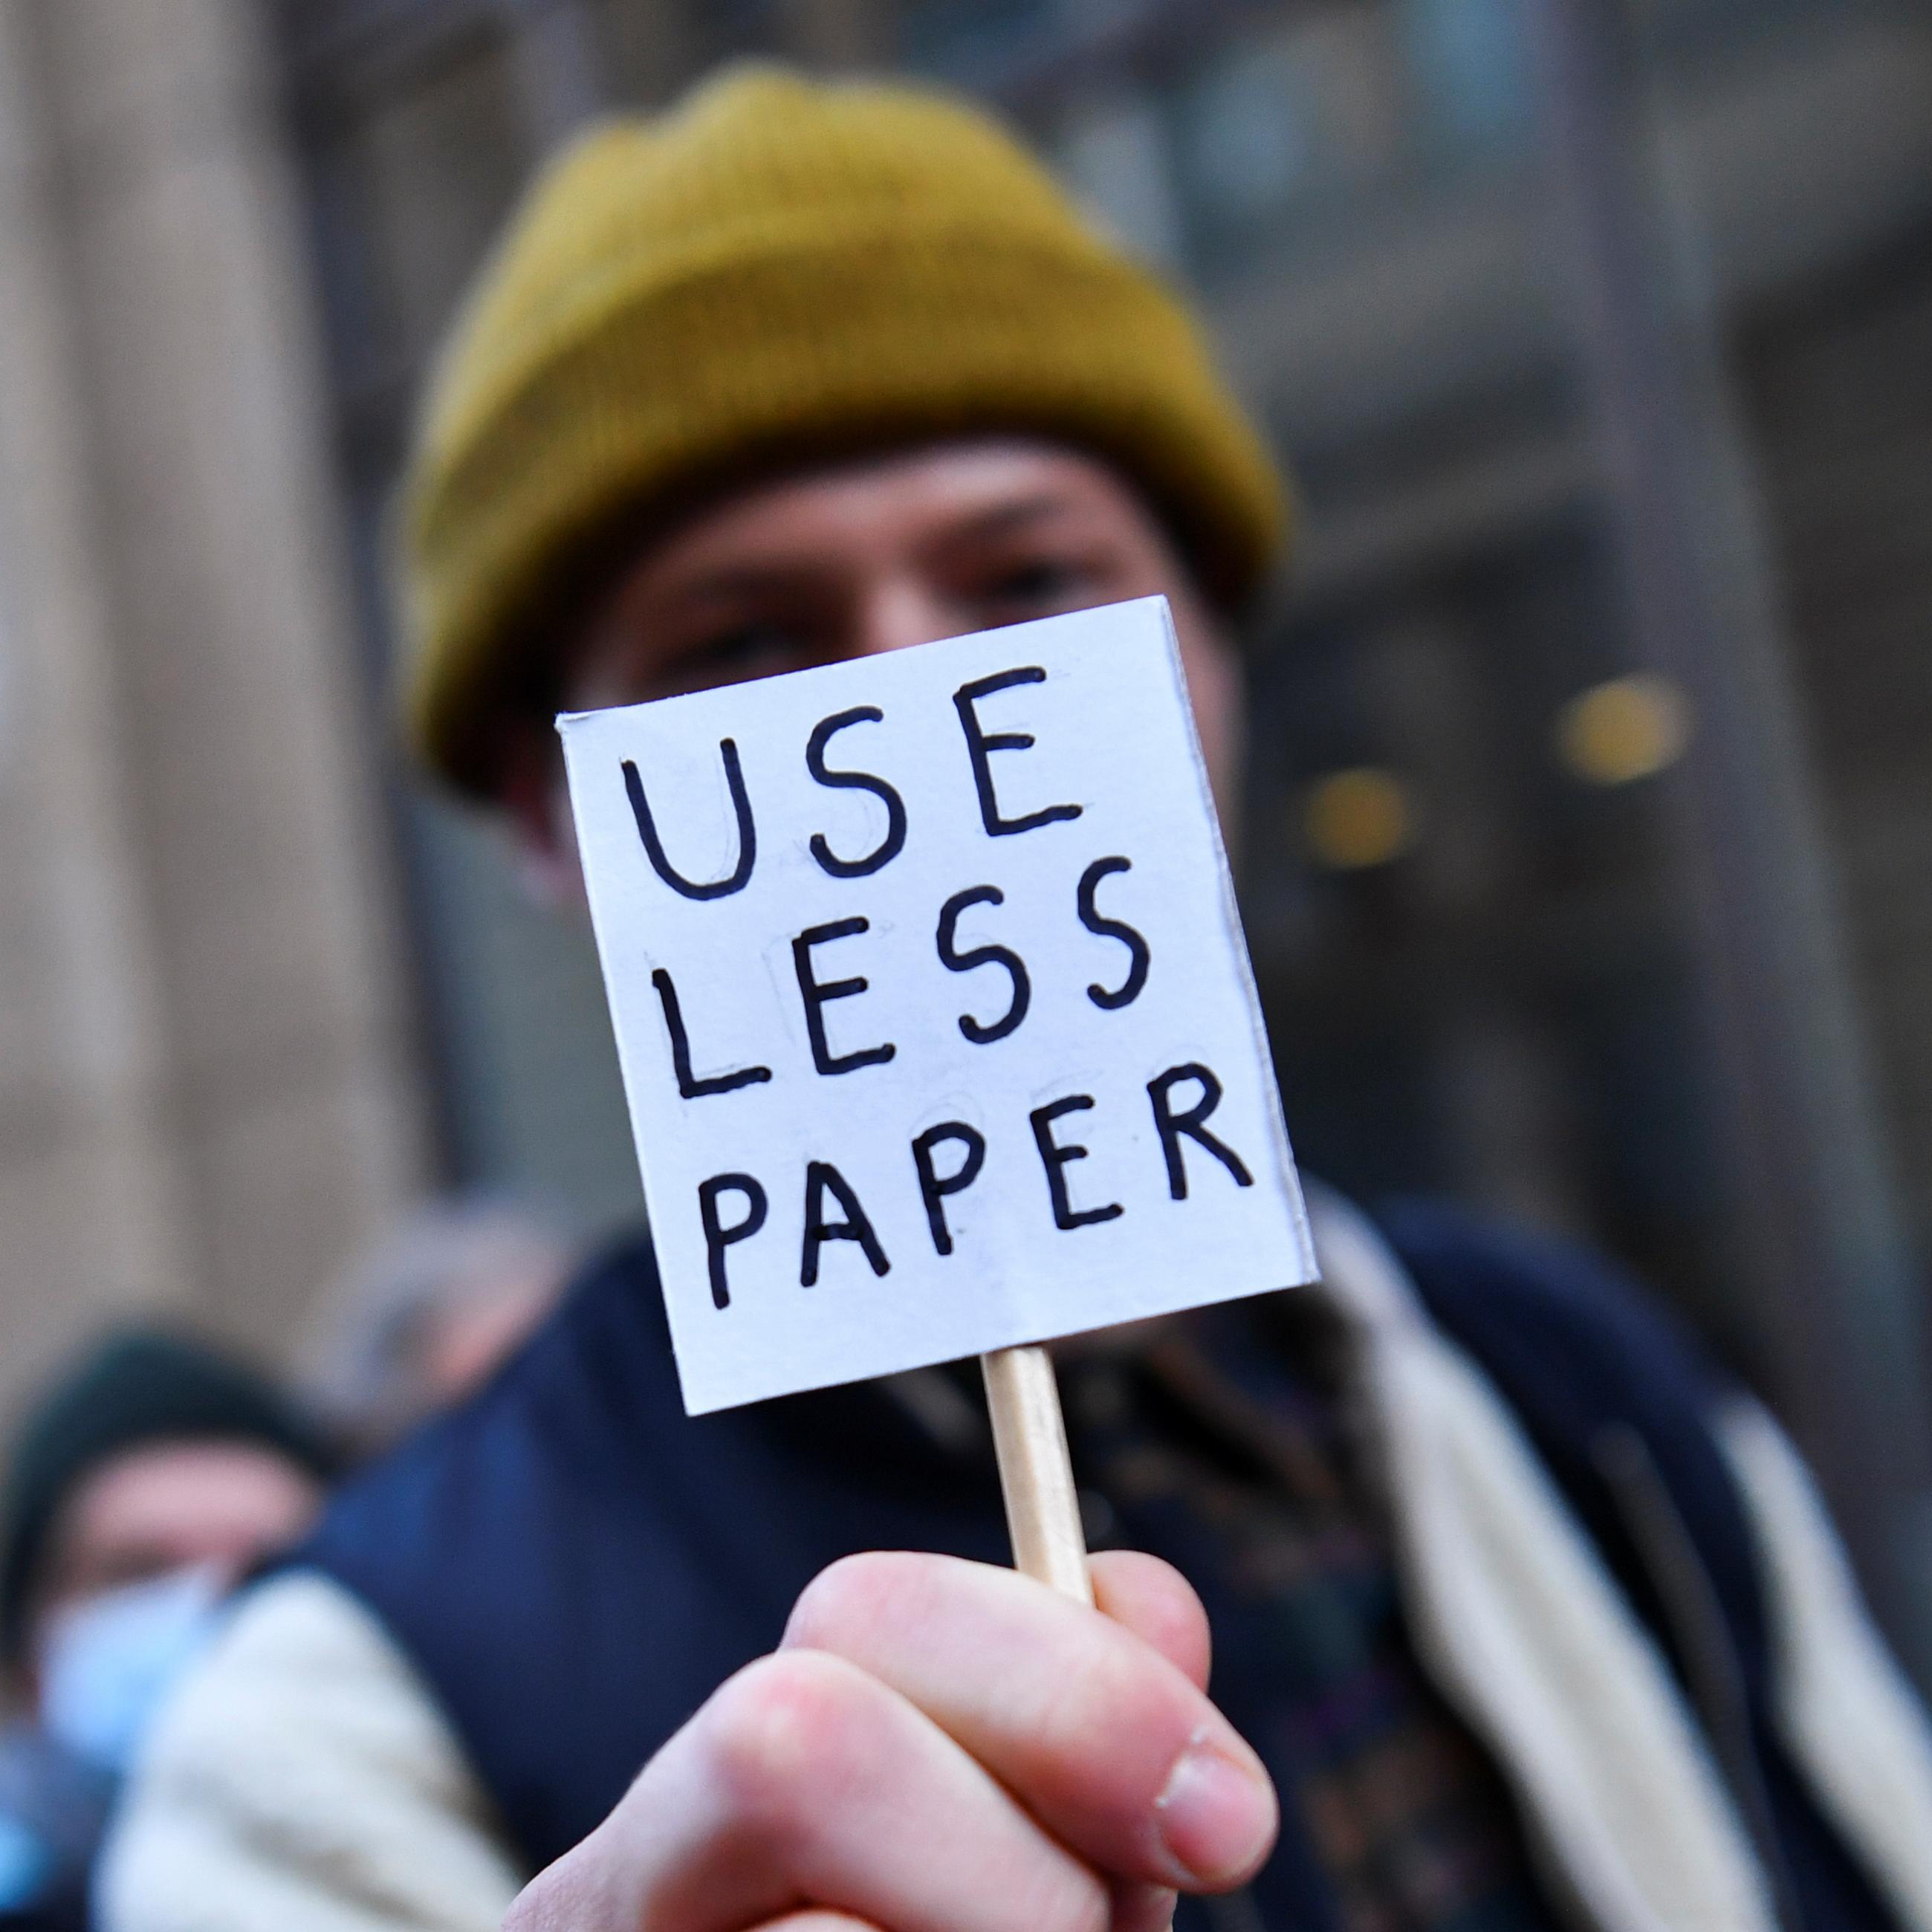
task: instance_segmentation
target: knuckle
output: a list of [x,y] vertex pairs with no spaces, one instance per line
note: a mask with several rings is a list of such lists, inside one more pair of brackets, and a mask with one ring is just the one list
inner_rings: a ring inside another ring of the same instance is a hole
[[835,1659],[811,1652],[781,1652],[758,1660],[734,1676],[713,1696],[702,1719],[702,1741],[709,1772],[729,1808],[742,1822],[776,1832],[794,1823],[853,1759],[854,1740],[862,1724],[862,1692],[855,1671]]
[[860,1635],[916,1582],[921,1559],[908,1553],[874,1552],[846,1556],[829,1565],[808,1584],[794,1606],[785,1631],[785,1644],[835,1650]]

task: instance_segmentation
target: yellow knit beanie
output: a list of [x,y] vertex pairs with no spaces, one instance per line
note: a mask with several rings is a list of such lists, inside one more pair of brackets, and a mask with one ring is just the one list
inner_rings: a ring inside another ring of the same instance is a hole
[[1196,327],[1154,278],[1087,226],[1037,165],[988,120],[947,98],[892,86],[815,83],[769,67],[731,70],[659,118],[608,122],[579,140],[540,178],[468,300],[433,382],[404,501],[410,722],[428,761],[461,788],[487,794],[494,778],[497,729],[544,649],[544,611],[596,542],[628,519],[670,512],[698,493],[794,461],[830,458],[928,436],[1011,431],[1048,435],[1102,454],[1133,479],[1174,525],[1209,592],[1232,604],[1255,589],[1282,543],[1282,490],[1262,445],[1215,375]]

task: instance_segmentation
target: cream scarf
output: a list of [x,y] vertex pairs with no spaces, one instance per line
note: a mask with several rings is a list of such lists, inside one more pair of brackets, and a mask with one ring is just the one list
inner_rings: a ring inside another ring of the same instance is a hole
[[[1311,1219],[1326,1292],[1356,1326],[1363,1348],[1360,1383],[1386,1467],[1406,1600],[1419,1654],[1442,1690],[1490,1746],[1517,1792],[1547,1878],[1596,1932],[1778,1932],[1759,1863],[1700,1732],[1653,1640],[1627,1604],[1511,1415],[1474,1365],[1430,1323],[1400,1262],[1369,1221],[1335,1195],[1312,1192]],[[1932,1741],[1918,1708],[1866,1620],[1808,1478],[1767,1417],[1753,1408],[1718,1423],[1762,1546],[1780,1653],[1780,1716],[1787,1741],[1819,1798],[1912,1932],[1932,1932]]]

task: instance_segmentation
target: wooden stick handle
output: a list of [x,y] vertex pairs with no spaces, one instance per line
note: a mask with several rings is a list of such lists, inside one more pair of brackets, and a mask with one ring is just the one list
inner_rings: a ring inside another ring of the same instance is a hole
[[1082,1522],[1052,1358],[1046,1347],[1032,1344],[988,1352],[981,1361],[1016,1569],[1064,1594],[1090,1604],[1094,1601]]

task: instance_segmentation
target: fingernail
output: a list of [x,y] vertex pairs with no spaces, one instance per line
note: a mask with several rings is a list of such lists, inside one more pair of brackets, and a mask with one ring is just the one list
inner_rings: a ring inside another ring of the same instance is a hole
[[1158,1830],[1184,1882],[1208,1887],[1232,1882],[1246,1874],[1260,1858],[1275,1829],[1276,1813],[1270,1790],[1254,1768],[1228,1755],[1198,1732],[1174,1764],[1165,1788],[1155,1802]]

